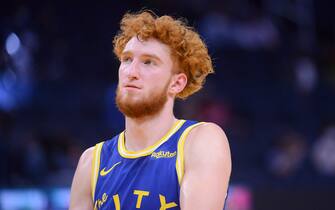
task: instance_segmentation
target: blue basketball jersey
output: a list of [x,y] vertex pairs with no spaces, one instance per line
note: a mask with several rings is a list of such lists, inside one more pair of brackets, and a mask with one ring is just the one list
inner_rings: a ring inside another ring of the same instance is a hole
[[129,210],[133,209],[156,210],[163,210],[168,209],[175,210],[180,209],[179,197],[180,185],[184,172],[184,157],[183,153],[185,140],[190,130],[194,127],[201,124],[194,121],[178,120],[166,135],[153,145],[143,150],[134,152],[126,150],[125,146],[124,131],[110,140],[95,145],[92,172],[92,193],[94,208],[96,210],[113,210]]

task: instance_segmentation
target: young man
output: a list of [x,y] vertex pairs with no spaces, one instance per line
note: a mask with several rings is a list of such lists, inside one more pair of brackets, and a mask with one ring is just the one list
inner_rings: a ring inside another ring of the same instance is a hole
[[175,98],[185,98],[197,91],[201,88],[205,78],[209,73],[213,72],[211,60],[206,47],[197,33],[185,25],[182,21],[176,20],[168,16],[157,17],[149,12],[142,12],[137,14],[126,14],[121,21],[121,32],[114,38],[114,51],[120,61],[119,74],[119,81],[116,99],[118,108],[125,116],[125,131],[110,140],[100,143],[84,152],[81,157],[73,179],[71,193],[70,210],[110,209],[123,210],[137,209],[152,210],[178,209],[187,210],[223,210],[231,171],[231,160],[229,147],[227,139],[221,128],[215,124],[176,119],[173,112]]

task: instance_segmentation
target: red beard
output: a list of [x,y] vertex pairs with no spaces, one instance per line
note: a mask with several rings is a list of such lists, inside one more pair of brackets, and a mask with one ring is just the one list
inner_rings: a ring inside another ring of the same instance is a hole
[[130,118],[133,118],[137,119],[149,116],[152,116],[160,112],[163,108],[167,100],[167,95],[168,83],[163,90],[159,92],[157,91],[153,93],[148,97],[143,97],[142,99],[138,100],[133,100],[130,96],[126,94],[122,95],[120,89],[119,85],[116,92],[116,104],[120,112],[121,112],[126,116]]

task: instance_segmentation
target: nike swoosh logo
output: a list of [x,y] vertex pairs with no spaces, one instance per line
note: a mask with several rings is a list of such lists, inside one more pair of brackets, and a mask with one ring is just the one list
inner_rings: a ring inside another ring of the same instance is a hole
[[104,168],[100,171],[100,175],[103,176],[105,176],[111,171],[118,165],[122,162],[121,161],[116,163],[111,167],[111,168],[106,171],[105,172],[106,168]]

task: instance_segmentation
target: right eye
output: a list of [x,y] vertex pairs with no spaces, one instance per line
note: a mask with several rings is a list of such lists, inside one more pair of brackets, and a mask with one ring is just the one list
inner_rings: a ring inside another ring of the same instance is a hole
[[122,57],[121,60],[121,62],[128,63],[132,61],[132,58],[128,56],[124,57]]

